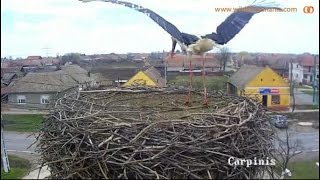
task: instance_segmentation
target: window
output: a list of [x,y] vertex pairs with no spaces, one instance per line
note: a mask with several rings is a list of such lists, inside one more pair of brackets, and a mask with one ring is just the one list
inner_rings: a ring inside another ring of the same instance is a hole
[[26,104],[26,96],[24,95],[21,95],[17,96],[18,105],[19,104]]
[[42,95],[41,98],[41,104],[49,104],[49,95]]
[[271,99],[271,103],[276,105],[280,104],[280,95],[272,95]]

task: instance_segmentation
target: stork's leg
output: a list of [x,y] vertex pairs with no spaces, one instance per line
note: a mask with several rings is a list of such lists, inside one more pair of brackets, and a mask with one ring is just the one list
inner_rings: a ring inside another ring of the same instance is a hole
[[202,74],[203,84],[204,92],[203,92],[204,94],[204,98],[203,105],[208,105],[207,89],[206,86],[206,79],[205,66],[206,52],[203,56],[203,69]]
[[192,75],[193,77],[192,70],[192,54],[188,53],[187,54],[189,61],[189,90],[188,95],[186,101],[185,105],[186,104],[187,105],[191,105],[192,99],[192,94],[191,96],[192,88]]

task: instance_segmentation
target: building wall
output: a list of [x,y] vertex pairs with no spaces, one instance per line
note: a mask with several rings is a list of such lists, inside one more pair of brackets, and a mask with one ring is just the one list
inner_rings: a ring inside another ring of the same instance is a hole
[[[290,103],[290,93],[289,84],[279,75],[267,66],[262,72],[255,77],[242,89],[232,87],[232,85],[229,85],[228,88],[229,93],[236,92],[240,96],[244,96],[249,97],[256,100],[257,102],[262,103],[263,99],[263,95],[265,95],[267,100],[267,104],[266,104],[268,108],[276,110],[285,110],[289,109]],[[260,91],[262,89],[271,89],[274,91],[273,92],[266,94],[261,94]],[[272,102],[273,99],[275,101],[277,96],[279,97],[279,104],[273,103]]]
[[[289,87],[264,87],[263,88],[267,88],[278,89],[279,91],[279,93],[269,94],[265,95],[267,96],[267,107],[277,109],[288,109],[290,105],[290,91]],[[263,95],[259,93],[259,89],[263,87],[247,87],[245,89],[244,95],[252,98],[259,102],[262,102]],[[276,96],[279,95],[279,104],[273,104],[272,101],[272,96]]]
[[123,85],[124,87],[137,86],[146,86],[155,87],[157,84],[143,72],[141,71],[140,71],[131,78]]
[[[312,85],[312,84],[314,77],[313,78],[314,74],[314,66],[304,66],[303,69],[303,83],[307,84]],[[319,78],[319,65],[317,65],[316,68],[316,74],[315,72],[316,76],[315,77],[317,81]]]
[[[298,83],[302,83],[303,81],[303,67],[301,66],[297,63],[292,63],[292,77],[293,81],[294,81]],[[289,68],[288,75],[290,81],[291,79],[291,66],[289,63]]]
[[251,80],[246,86],[247,87],[289,87],[289,84],[283,78],[268,67],[266,67],[263,71]]
[[[44,109],[50,107],[50,104],[41,104],[41,96],[44,95],[48,95],[49,97],[49,102],[52,102],[52,98],[54,98],[56,94],[54,93],[23,93],[19,94],[13,93],[15,94],[9,94],[8,97],[8,103],[11,107],[27,109],[38,108]],[[26,98],[26,103],[24,104],[19,104],[18,101],[18,96],[21,96],[19,95],[24,95]]]
[[[267,97],[267,107],[281,110],[284,109],[288,109],[290,105],[290,91],[288,82],[287,82],[279,75],[267,66],[263,71],[250,81],[245,88],[245,90],[244,94],[246,95],[253,96],[260,101],[262,101],[263,96],[264,95],[260,93],[260,89],[265,88],[273,89],[274,92],[269,94],[265,94]],[[279,95],[279,104],[276,104],[272,103],[273,96],[276,96]]]

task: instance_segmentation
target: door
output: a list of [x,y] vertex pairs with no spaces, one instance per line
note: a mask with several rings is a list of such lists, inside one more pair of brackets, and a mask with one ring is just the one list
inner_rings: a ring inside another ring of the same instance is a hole
[[267,95],[263,95],[262,98],[262,102],[263,106],[267,107],[267,103],[268,105],[267,101],[268,97],[267,99],[268,96]]

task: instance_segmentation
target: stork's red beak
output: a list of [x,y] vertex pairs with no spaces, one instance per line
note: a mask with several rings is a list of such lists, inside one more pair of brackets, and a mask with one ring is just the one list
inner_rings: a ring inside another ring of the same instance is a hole
[[171,58],[173,58],[175,50],[175,49],[177,42],[173,37],[172,40],[172,47],[171,54]]

